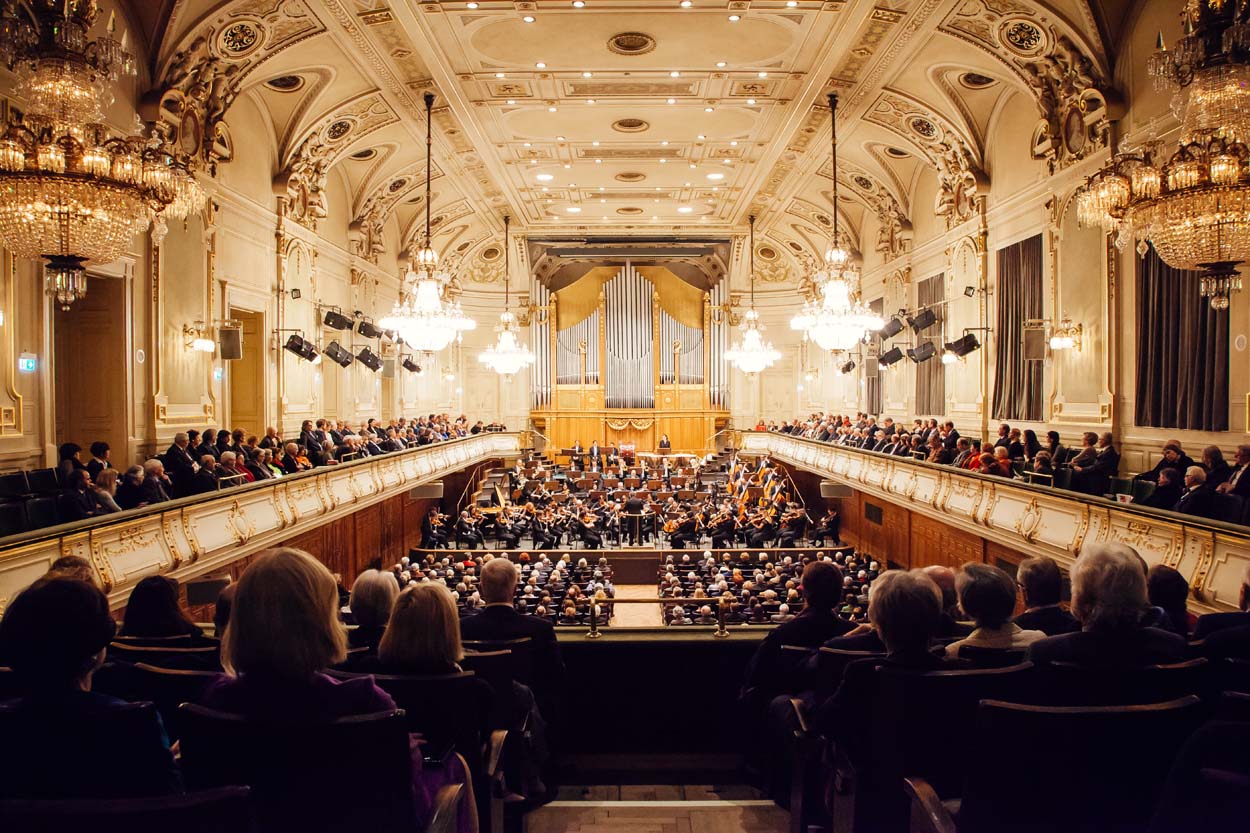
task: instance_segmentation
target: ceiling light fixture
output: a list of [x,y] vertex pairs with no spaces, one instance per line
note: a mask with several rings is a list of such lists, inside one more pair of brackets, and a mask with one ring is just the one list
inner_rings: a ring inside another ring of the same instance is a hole
[[758,77],[762,79],[768,77],[768,72],[766,71],[759,71],[757,74]]
[[534,23],[536,19],[533,15],[526,15],[522,17],[523,22],[528,23],[526,24]]
[[737,14],[732,14],[727,17],[730,22],[738,22],[741,18],[741,16]]
[[679,4],[681,8],[689,8],[693,5],[692,0],[682,0]]
[[683,205],[678,207],[677,211],[680,213],[687,214],[692,213],[694,209],[690,206],[686,205]]
[[582,77],[585,78],[589,78],[593,77],[593,72],[589,71],[583,71],[582,73]]
[[670,71],[669,76],[673,78],[676,78],[680,77],[680,72],[675,70],[674,71]]
[[582,0],[572,0],[571,5],[575,8],[581,8],[585,7],[586,3]]
[[832,199],[833,231],[829,247],[825,254],[825,267],[813,275],[813,282],[818,288],[819,296],[805,303],[801,311],[791,320],[791,328],[802,331],[823,350],[848,351],[870,331],[880,330],[886,323],[859,300],[859,271],[853,261],[851,252],[839,229],[838,202],[836,116],[837,96],[831,92],[828,97],[831,114],[831,150],[833,181]]
[[479,2],[469,2],[465,5],[468,9],[473,10],[477,9],[479,6]]
[[459,305],[447,301],[443,296],[443,290],[451,282],[451,276],[444,271],[436,271],[438,256],[431,243],[432,112],[435,95],[428,91],[424,97],[427,124],[426,137],[425,234],[422,246],[417,252],[400,286],[400,297],[390,315],[378,322],[381,328],[396,331],[403,340],[415,349],[428,354],[442,350],[463,332],[475,328],[476,323],[465,315]]
[[723,68],[727,66],[727,63],[724,61],[720,61],[716,62],[716,67],[719,68]]
[[706,113],[710,113],[714,112],[714,108],[712,106],[708,106],[704,108]]
[[672,105],[676,103],[676,99],[674,98],[668,98],[667,100],[667,104]]
[[496,72],[495,74],[495,78],[498,79],[502,79],[506,77],[506,74],[502,72]]
[[566,213],[575,214],[579,213],[583,210],[578,206],[569,206],[565,208]]
[[550,181],[555,177],[551,174],[542,173],[535,176],[536,180],[544,182]]
[[587,105],[592,105],[596,104],[595,99],[587,99],[586,101]]
[[547,67],[546,63],[542,61],[538,61],[535,65],[537,69],[544,69]]
[[764,341],[762,333],[765,328],[759,322],[759,314],[755,307],[754,234],[755,215],[750,215],[750,306],[743,315],[743,321],[741,329],[741,340],[733,345],[725,354],[725,359],[747,375],[752,376],[771,366],[779,359],[781,354],[768,342]]
[[707,173],[706,178],[709,180],[714,181],[718,181],[724,179],[724,174],[719,172]]
[[504,276],[505,293],[504,306],[499,323],[496,327],[497,339],[495,343],[479,354],[479,361],[489,367],[509,382],[516,373],[533,364],[535,356],[528,346],[521,344],[518,338],[519,331],[516,317],[509,308],[510,258],[510,217],[505,215],[504,220],[505,232],[504,249],[505,253]]

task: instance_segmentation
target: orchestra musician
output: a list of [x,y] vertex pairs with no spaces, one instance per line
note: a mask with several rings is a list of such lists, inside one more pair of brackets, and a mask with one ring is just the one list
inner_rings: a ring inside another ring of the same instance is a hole
[[777,535],[777,529],[775,521],[775,509],[771,506],[757,510],[748,522],[747,539],[748,545],[752,548],[760,548]]
[[437,506],[431,506],[422,520],[422,530],[421,549],[438,549],[447,547],[447,532],[445,524],[446,516],[440,513]]
[[579,533],[584,545],[588,549],[600,549],[602,546],[602,537],[599,531],[594,527],[598,519],[594,512],[584,511],[578,519]]
[[781,519],[781,530],[778,542],[778,547],[794,547],[805,534],[809,520],[805,509],[792,502]]
[[669,542],[671,547],[677,549],[684,549],[689,542],[697,542],[699,538],[697,527],[697,521],[694,514],[683,512],[676,520],[671,522],[674,526],[670,531],[666,523],[666,529],[669,533]]
[[813,546],[824,546],[826,540],[840,546],[840,519],[838,509],[833,506],[829,506],[819,524],[815,526]]
[[457,545],[467,545],[467,549],[475,549],[480,546],[485,547],[484,537],[479,527],[479,522],[475,521],[468,510],[463,510],[460,515],[455,527]]
[[710,520],[708,525],[712,531],[712,546],[715,549],[732,547],[738,532],[738,522],[732,507],[721,511]]
[[667,434],[662,434],[658,445],[658,449],[661,454],[666,453],[671,450],[671,443]]
[[517,529],[518,523],[511,520],[508,509],[503,509],[495,515],[495,531],[496,543],[499,548],[512,549],[519,547],[520,535]]

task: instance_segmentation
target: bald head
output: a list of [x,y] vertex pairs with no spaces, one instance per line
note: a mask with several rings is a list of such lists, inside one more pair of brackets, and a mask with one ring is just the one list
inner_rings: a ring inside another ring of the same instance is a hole
[[957,604],[956,583],[956,573],[948,567],[941,565],[932,565],[924,568],[922,572],[935,582],[941,591],[944,610],[950,610]]
[[512,562],[505,558],[495,558],[484,564],[481,571],[479,592],[481,597],[487,604],[506,603],[512,602],[518,578],[517,568]]

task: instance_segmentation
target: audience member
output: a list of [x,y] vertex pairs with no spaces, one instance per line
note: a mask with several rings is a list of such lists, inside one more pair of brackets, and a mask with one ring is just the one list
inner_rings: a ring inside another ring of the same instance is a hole
[[1215,490],[1232,476],[1233,469],[1224,459],[1222,451],[1218,446],[1210,445],[1203,448],[1201,464],[1206,473],[1206,488]]
[[90,562],[83,557],[72,555],[58,557],[51,565],[45,578],[68,578],[86,582],[102,590],[102,586],[98,576]]
[[1206,639],[1217,631],[1228,628],[1250,626],[1250,565],[1243,574],[1238,597],[1238,604],[1239,612],[1223,612],[1211,613],[1200,616],[1196,621],[1193,631],[1192,638],[1196,640]]
[[354,649],[365,648],[370,655],[376,653],[387,627],[395,601],[399,593],[399,587],[391,575],[376,569],[369,569],[362,572],[352,585],[349,601],[349,608],[356,627],[348,633],[349,646]]
[[23,696],[0,707],[0,715],[11,732],[5,738],[7,751],[0,759],[0,797],[22,799],[116,798],[181,792],[181,778],[158,714],[152,710],[152,723],[122,739],[109,731],[110,717],[124,702],[92,691],[93,675],[101,666],[116,629],[105,595],[93,584],[63,575],[50,575],[38,580],[12,600],[0,622],[0,655],[12,668]]
[[178,584],[174,579],[163,576],[149,576],[139,581],[135,586],[127,602],[121,632],[121,636],[143,638],[162,638],[184,636],[195,638],[202,636],[202,630],[186,616],[179,604]]
[[237,582],[231,581],[219,593],[215,603],[213,620],[214,626],[214,635],[219,641],[223,637],[228,626],[237,588]]
[[966,637],[947,646],[946,654],[949,659],[959,659],[959,648],[964,646],[1000,650],[1019,650],[1047,636],[1040,630],[1025,630],[1011,619],[1016,600],[1016,585],[1005,571],[989,564],[967,563],[962,566],[956,580],[959,605],[963,612],[975,622],[976,628]]
[[1172,508],[1175,512],[1211,519],[1218,519],[1220,515],[1220,508],[1214,492],[1205,488],[1206,473],[1201,466],[1191,465],[1185,472],[1184,482],[1185,488],[1181,497]]
[[1029,645],[1029,657],[1036,664],[1063,662],[1096,667],[1135,667],[1154,664],[1178,662],[1186,659],[1187,642],[1176,634],[1141,624],[1148,605],[1145,563],[1134,549],[1121,543],[1103,543],[1087,546],[1080,554],[1072,571],[1072,612],[1083,628],[1077,632],[1048,637]]
[[1070,633],[1079,630],[1080,624],[1073,615],[1061,607],[1062,587],[1062,574],[1057,562],[1048,556],[1040,556],[1027,559],[1020,564],[1017,570],[1017,581],[1023,594],[1026,610],[1012,620],[1019,626],[1027,630],[1041,631],[1048,636]]
[[439,675],[462,671],[459,663],[464,657],[461,639],[461,631],[455,602],[446,587],[437,583],[427,582],[408,586],[396,599],[377,651],[378,670],[390,674]]
[[88,471],[84,468],[78,468],[70,471],[65,478],[65,487],[62,491],[59,503],[61,509],[67,516],[65,520],[76,521],[94,517],[98,512],[97,502],[91,489]]
[[1166,442],[1163,447],[1161,457],[1152,469],[1136,474],[1134,480],[1157,482],[1160,472],[1166,469],[1176,469],[1183,472],[1196,463],[1183,451],[1180,441],[1173,439]]
[[1148,496],[1140,502],[1142,506],[1167,510],[1171,510],[1181,498],[1183,494],[1181,485],[1182,475],[1176,468],[1164,468],[1158,472],[1155,490]]
[[119,471],[115,468],[110,467],[100,471],[91,487],[92,494],[95,500],[98,514],[106,514],[120,511],[120,507],[115,500],[118,486]]
[[110,461],[111,453],[109,443],[101,441],[94,441],[90,447],[90,452],[93,458],[87,462],[86,467],[89,476],[92,481],[96,480],[101,472],[113,468]]
[[[480,575],[480,596],[486,606],[477,614],[461,620],[461,632],[464,639],[476,641],[503,641],[529,637],[531,641],[530,647],[536,678],[531,683],[542,704],[549,702],[549,696],[562,690],[564,675],[564,666],[551,622],[532,616],[523,616],[515,610],[513,602],[518,579],[517,566],[505,558],[494,558],[483,565]],[[552,714],[551,709],[543,708],[544,714]]]
[[1187,609],[1187,600],[1189,593],[1189,585],[1185,578],[1175,569],[1163,564],[1155,564],[1149,568],[1147,575],[1147,586],[1148,600],[1155,614],[1154,621],[1147,620],[1148,625],[1175,633],[1183,638],[1187,638],[1192,624]]
[[58,451],[58,458],[57,473],[59,481],[63,484],[67,482],[71,473],[77,470],[86,469],[81,460],[82,447],[70,441],[59,446]]
[[824,561],[812,561],[803,571],[801,581],[802,595],[806,602],[802,611],[771,631],[760,644],[747,668],[746,686],[765,685],[778,672],[782,645],[817,647],[828,640],[845,634],[853,629],[853,625],[837,615],[835,609],[841,598],[843,583],[843,573],[836,564]]

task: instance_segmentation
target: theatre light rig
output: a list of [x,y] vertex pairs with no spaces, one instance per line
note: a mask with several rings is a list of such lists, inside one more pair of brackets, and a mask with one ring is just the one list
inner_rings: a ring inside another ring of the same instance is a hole
[[282,348],[292,353],[302,360],[308,361],[315,365],[321,363],[321,354],[314,343],[305,338],[302,330],[275,330],[275,334],[283,332],[292,332]]
[[973,332],[966,331],[962,337],[944,345],[945,349],[942,355],[942,363],[951,364],[964,359],[968,355],[982,346]]

